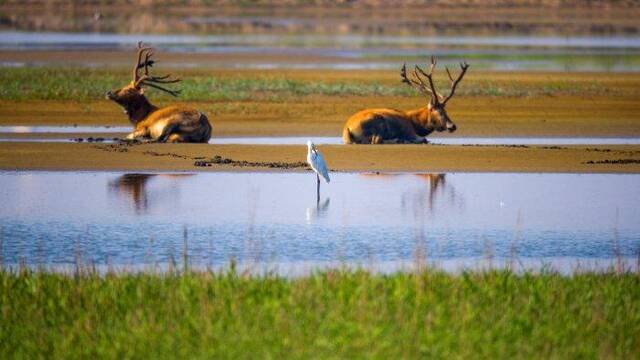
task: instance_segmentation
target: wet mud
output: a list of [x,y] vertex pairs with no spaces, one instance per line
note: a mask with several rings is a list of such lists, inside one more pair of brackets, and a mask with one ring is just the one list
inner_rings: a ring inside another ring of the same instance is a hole
[[304,162],[298,161],[300,162],[258,162],[242,160],[235,160],[217,155],[208,160],[197,160],[194,162],[194,166],[199,167],[209,167],[217,164],[224,165],[228,165],[236,167],[261,167],[283,169],[309,169],[309,166]]

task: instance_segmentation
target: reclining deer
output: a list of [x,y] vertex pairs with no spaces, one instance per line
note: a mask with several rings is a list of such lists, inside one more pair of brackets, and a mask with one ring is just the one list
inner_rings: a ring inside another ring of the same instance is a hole
[[[172,90],[165,88],[164,84],[178,83],[181,79],[171,79],[171,75],[159,76],[153,76],[149,74],[149,67],[155,63],[151,58],[153,54],[152,49],[139,43],[136,63],[133,70],[133,79],[130,84],[120,89],[107,92],[106,98],[115,102],[122,106],[130,121],[134,126],[134,131],[127,135],[126,140],[143,139],[164,142],[185,142],[204,143],[208,142],[211,136],[211,125],[206,115],[200,111],[184,106],[169,106],[160,108],[151,104],[144,95],[143,85],[164,91],[175,97],[179,94],[179,90]],[[140,70],[144,68],[144,74],[140,76]]]
[[415,143],[427,143],[426,136],[435,131],[441,132],[445,130],[453,133],[457,127],[447,114],[445,107],[447,103],[454,95],[457,86],[464,76],[469,66],[465,61],[460,64],[461,71],[455,81],[447,67],[446,71],[451,82],[451,92],[446,98],[436,92],[432,77],[436,62],[435,58],[431,57],[430,70],[426,72],[416,65],[413,72],[413,77],[408,77],[406,71],[406,63],[401,70],[402,82],[414,87],[422,93],[431,97],[427,106],[415,110],[405,111],[387,108],[373,109],[365,109],[355,114],[348,119],[343,129],[343,143],[349,144]]

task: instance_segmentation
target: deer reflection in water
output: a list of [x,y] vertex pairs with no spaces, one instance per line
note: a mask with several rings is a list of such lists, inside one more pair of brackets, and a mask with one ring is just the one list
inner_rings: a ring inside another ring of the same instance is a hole
[[[162,197],[163,192],[168,196],[175,193],[176,189],[172,189],[170,192],[162,191],[155,191],[150,196],[149,183],[152,178],[178,179],[191,176],[193,174],[156,174],[134,173],[124,174],[109,182],[109,189],[114,192],[131,201],[133,205],[134,211],[138,214],[146,213],[149,209],[151,199],[155,200]],[[169,185],[173,186],[176,184],[172,183]]]
[[[428,187],[407,188],[401,195],[401,205],[403,211],[411,210],[413,214],[416,218],[424,215],[427,209],[430,214],[435,215],[437,202],[441,199],[461,208],[464,207],[464,200],[458,197],[454,187],[451,183],[446,181],[446,174],[442,173],[423,173],[410,175],[421,179],[428,183]],[[404,177],[409,175],[399,174],[383,174],[377,173],[375,174],[362,174],[362,176],[378,179],[387,179],[391,180],[400,176]]]
[[[402,196],[402,205],[403,209],[412,208],[415,217],[421,216],[425,215],[427,208],[430,215],[435,216],[437,200],[441,199],[450,203],[450,205],[457,205],[464,208],[464,200],[458,197],[454,187],[451,183],[446,181],[446,174],[442,173],[433,173],[431,174],[414,174],[414,176],[419,177],[429,184],[428,189],[424,188],[420,188],[415,190],[407,190]],[[428,207],[425,209],[425,203]]]
[[432,212],[434,211],[434,203],[437,197],[442,196],[449,195],[449,203],[455,203],[456,199],[456,194],[455,190],[452,185],[446,182],[446,174],[439,173],[437,174],[416,174],[414,175],[423,179],[429,183],[429,189],[427,199],[429,211]]
[[408,189],[402,194],[401,205],[404,212],[410,212],[413,216],[415,227],[415,235],[414,260],[416,269],[420,269],[427,265],[429,252],[439,245],[438,241],[429,244],[425,236],[425,227],[428,217],[434,218],[436,214],[437,205],[441,198],[449,202],[449,206],[457,204],[463,206],[462,199],[457,199],[456,193],[455,189],[451,183],[446,181],[446,174],[440,173],[434,174],[417,174],[413,175],[429,183],[428,188],[422,187],[412,189]]

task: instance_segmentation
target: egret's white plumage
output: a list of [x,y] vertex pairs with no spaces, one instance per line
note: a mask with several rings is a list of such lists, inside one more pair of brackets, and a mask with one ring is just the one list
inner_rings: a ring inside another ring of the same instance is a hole
[[317,150],[312,142],[308,140],[307,144],[308,148],[307,162],[316,174],[319,174],[328,184],[330,181],[328,170],[324,159],[322,155]]

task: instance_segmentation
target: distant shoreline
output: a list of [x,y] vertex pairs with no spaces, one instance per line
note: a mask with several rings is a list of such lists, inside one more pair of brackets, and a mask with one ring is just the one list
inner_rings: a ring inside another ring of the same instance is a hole
[[[0,5],[0,13],[5,13],[0,30],[99,32],[134,33],[235,34],[292,34],[378,34],[423,35],[467,34],[484,35],[496,34],[545,35],[553,34],[560,35],[640,35],[640,1],[490,1],[414,1],[410,2],[354,1],[340,4],[309,1],[302,2],[274,1],[236,5],[226,1],[191,1],[187,4],[176,5],[174,1],[132,1],[117,0],[105,5],[98,1],[28,1],[24,2],[8,1]],[[131,5],[146,10],[143,19],[130,15]]]

